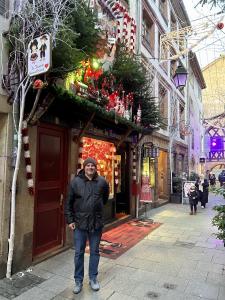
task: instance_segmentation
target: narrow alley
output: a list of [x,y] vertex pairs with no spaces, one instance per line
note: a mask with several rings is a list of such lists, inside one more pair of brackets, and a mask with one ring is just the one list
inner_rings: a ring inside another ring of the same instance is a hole
[[95,299],[126,300],[131,299],[194,300],[200,299],[225,300],[225,249],[222,242],[216,239],[212,234],[216,230],[211,224],[211,220],[214,214],[212,207],[217,204],[221,204],[225,201],[221,197],[211,194],[208,205],[205,210],[199,207],[197,215],[190,216],[188,205],[169,204],[150,211],[149,217],[162,225],[133,247],[115,260],[101,257],[99,277],[101,288],[99,292],[94,292],[89,288],[87,273],[88,253],[85,257],[85,277],[83,290],[78,296],[72,293],[74,283],[73,278],[73,249],[69,250],[28,269],[30,273],[42,279],[41,283],[23,293],[15,298],[11,295],[6,298],[0,296],[0,300],[14,299],[19,300],[40,300]]

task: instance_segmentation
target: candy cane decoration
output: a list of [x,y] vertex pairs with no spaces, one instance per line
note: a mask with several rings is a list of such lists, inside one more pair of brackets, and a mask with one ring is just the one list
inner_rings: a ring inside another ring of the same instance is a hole
[[78,162],[77,169],[77,173],[82,169],[83,161],[82,157],[83,147],[83,138],[81,138],[79,143],[78,156]]
[[121,41],[121,26],[120,21],[117,20],[117,34],[116,39],[117,43],[120,43]]
[[[123,41],[126,45],[128,49],[129,47],[131,51],[134,51],[135,43],[136,26],[134,18],[131,18],[128,13],[126,9],[119,1],[119,0],[116,1],[112,0],[99,0],[102,4],[110,13],[116,20],[117,18],[117,35],[116,42],[120,43],[122,38],[124,40]],[[122,23],[118,20],[122,18],[124,18],[123,19]]]
[[137,168],[136,170],[137,164],[137,157],[136,148],[132,147],[133,149],[132,148],[133,153],[132,168],[132,191],[133,195],[136,195],[137,193]]
[[136,27],[135,21],[132,17],[131,22],[131,26],[130,41],[130,47],[131,51],[134,51],[135,43]]
[[115,156],[114,161],[114,176],[115,188],[117,188],[119,183],[119,175],[118,162]]
[[123,31],[122,29],[123,35],[123,39],[126,45],[128,42],[128,29],[127,31],[128,23],[128,13],[126,12],[124,13],[123,24]]
[[26,166],[26,174],[28,189],[28,191],[30,195],[34,195],[34,184],[32,174],[31,159],[30,155],[29,142],[28,130],[26,121],[23,121],[22,128],[23,145],[25,162]]

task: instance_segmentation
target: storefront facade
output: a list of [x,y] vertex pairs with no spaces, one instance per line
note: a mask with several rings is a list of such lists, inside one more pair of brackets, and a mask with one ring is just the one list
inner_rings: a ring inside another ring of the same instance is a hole
[[46,114],[40,120],[37,125],[28,128],[28,132],[30,143],[31,162],[34,182],[34,195],[29,195],[26,188],[27,180],[24,174],[26,170],[23,156],[21,160],[21,165],[18,182],[17,201],[17,212],[15,242],[16,250],[14,255],[13,272],[31,265],[33,261],[38,261],[59,251],[71,246],[73,242],[71,233],[66,226],[64,215],[64,209],[69,182],[77,173],[82,166],[82,162],[88,157],[94,157],[98,163],[98,173],[106,178],[110,187],[110,195],[108,203],[104,208],[104,215],[105,225],[121,218],[125,219],[135,215],[135,200],[132,194],[132,135],[126,133],[132,131],[125,126],[104,120],[104,125],[100,124],[98,116],[93,120],[85,130],[85,111],[80,117],[79,122],[72,122],[80,112],[74,108],[75,113],[66,120],[61,117],[65,114],[53,105]]
[[168,139],[162,136],[158,133],[154,133],[151,135],[146,135],[139,146],[139,158],[140,166],[138,174],[139,186],[138,200],[139,206],[139,216],[143,211],[143,207],[144,203],[150,203],[152,207],[156,207],[165,203],[169,201],[169,187],[170,181],[169,170]]

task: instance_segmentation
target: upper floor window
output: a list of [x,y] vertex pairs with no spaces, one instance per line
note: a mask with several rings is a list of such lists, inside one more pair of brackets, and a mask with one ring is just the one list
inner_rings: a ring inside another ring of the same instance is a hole
[[168,23],[168,13],[167,0],[159,0],[159,9],[165,22]]
[[142,27],[142,40],[144,44],[146,44],[147,47],[150,47],[151,50],[154,51],[155,39],[155,33],[154,26],[154,22],[148,17],[147,16],[145,12],[143,12]]
[[171,31],[176,31],[177,29],[177,22],[175,17],[173,13],[171,11],[171,19],[170,17],[171,21]]
[[6,12],[6,0],[0,0],[0,15],[4,15]]
[[158,90],[159,98],[159,108],[160,114],[163,120],[164,125],[168,125],[168,92],[166,88],[160,83],[159,84],[159,92]]

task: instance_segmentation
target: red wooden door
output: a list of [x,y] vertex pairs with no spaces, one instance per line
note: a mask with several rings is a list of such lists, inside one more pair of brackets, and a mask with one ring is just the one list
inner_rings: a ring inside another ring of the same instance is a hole
[[63,245],[65,224],[64,219],[64,203],[67,179],[67,159],[68,147],[67,130],[61,127],[46,125],[42,125],[38,127],[37,138],[37,150],[36,173],[34,218],[34,232],[33,255],[35,256],[53,248],[59,247]]

